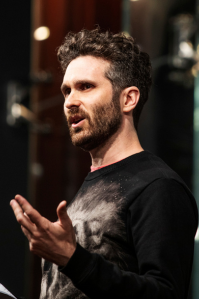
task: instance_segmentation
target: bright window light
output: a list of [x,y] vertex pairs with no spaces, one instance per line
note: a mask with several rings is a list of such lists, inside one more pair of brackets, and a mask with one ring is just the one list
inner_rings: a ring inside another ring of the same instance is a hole
[[198,227],[197,232],[195,237],[195,241],[199,242],[199,229]]
[[34,31],[34,38],[39,41],[47,39],[50,35],[50,31],[48,27],[43,26],[38,28]]
[[[195,108],[194,111],[194,130],[197,132],[199,132],[199,107],[197,108]],[[198,239],[199,237],[199,230],[198,232]]]
[[123,33],[126,37],[130,37],[130,35],[127,31],[123,31]]

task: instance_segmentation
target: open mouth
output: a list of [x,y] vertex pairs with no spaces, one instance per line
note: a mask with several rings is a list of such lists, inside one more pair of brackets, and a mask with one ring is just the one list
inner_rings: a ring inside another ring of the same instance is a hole
[[73,126],[77,126],[79,123],[85,119],[84,117],[77,115],[73,116],[72,115],[69,119],[70,124]]

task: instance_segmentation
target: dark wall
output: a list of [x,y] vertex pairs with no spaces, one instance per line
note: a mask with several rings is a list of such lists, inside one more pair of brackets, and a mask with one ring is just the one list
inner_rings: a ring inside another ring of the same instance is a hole
[[26,81],[29,73],[30,49],[30,0],[22,0],[20,1],[9,0],[1,2],[0,15],[1,41],[0,52],[0,183],[1,204],[0,207],[0,263],[1,267],[0,276],[0,282],[13,293],[21,296],[24,294],[25,260],[25,239],[9,205],[9,201],[13,198],[15,194],[20,193],[25,196],[27,195],[28,153],[28,129],[26,125],[16,128],[8,126],[6,122],[6,95],[7,83],[11,80]]
[[[189,187],[192,188],[193,143],[193,102],[194,82],[193,77],[186,75],[191,73],[191,68],[182,71],[169,66],[166,58],[169,54],[169,48],[171,41],[171,19],[181,14],[190,14],[194,16],[196,4],[196,0],[176,0],[174,1],[170,0],[159,3],[154,0],[149,1],[144,0],[131,3],[131,33],[144,51],[150,54],[152,60],[153,70],[153,81],[152,88],[149,100],[144,109],[141,118],[139,129],[140,137],[143,147],[155,153],[159,156],[182,177]],[[177,71],[181,71],[184,81],[176,81],[171,78]]]

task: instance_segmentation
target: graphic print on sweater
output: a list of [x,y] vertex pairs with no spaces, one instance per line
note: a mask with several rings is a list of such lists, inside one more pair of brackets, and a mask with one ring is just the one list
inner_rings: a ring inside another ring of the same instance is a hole
[[[125,225],[122,220],[120,215],[124,201],[119,190],[120,186],[115,183],[107,184],[101,180],[91,187],[87,187],[83,186],[78,193],[75,199],[68,208],[68,214],[72,221],[76,234],[76,240],[80,245],[91,252],[97,253],[103,255],[108,260],[118,265],[121,269],[125,269],[125,263],[124,250],[118,245],[123,243],[126,238],[125,229]],[[89,298],[76,288],[75,288],[70,279],[58,271],[58,266],[42,260],[42,267],[43,273],[40,299],[60,299],[73,298],[78,299]]]

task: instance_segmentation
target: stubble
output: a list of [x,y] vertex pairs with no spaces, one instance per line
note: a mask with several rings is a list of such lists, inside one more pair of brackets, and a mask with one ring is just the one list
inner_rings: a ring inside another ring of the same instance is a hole
[[[92,110],[92,116],[78,107],[75,107],[68,112],[67,118],[68,126],[71,139],[73,145],[81,148],[86,151],[90,151],[106,143],[106,142],[112,135],[116,133],[120,126],[122,121],[122,115],[119,101],[119,97],[118,93],[115,93],[112,98],[111,102],[107,103],[104,105],[95,105]],[[83,117],[87,123],[86,126],[74,128],[71,125],[68,120],[70,116],[73,116],[77,114]]]

